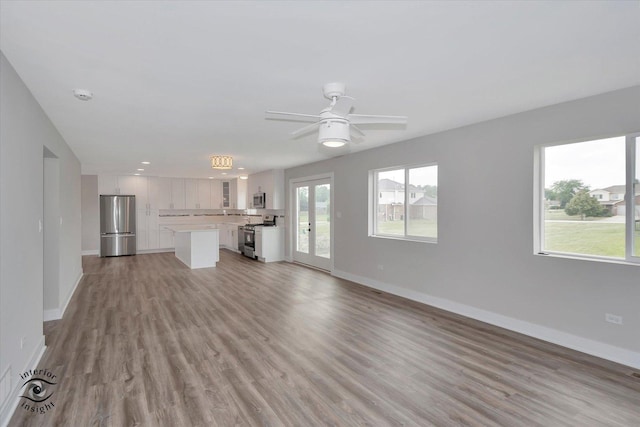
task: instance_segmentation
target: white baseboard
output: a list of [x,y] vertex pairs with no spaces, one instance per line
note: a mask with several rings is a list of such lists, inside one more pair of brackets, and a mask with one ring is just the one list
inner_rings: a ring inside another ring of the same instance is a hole
[[97,250],[83,250],[81,253],[82,256],[95,255],[99,255],[99,250],[95,249]]
[[53,320],[57,320],[62,318],[62,316],[59,308],[55,308],[57,309],[52,309],[44,310],[43,315],[43,321],[45,322]]
[[502,315],[489,311],[419,292],[338,270],[334,270],[331,275],[344,279],[392,294],[396,295],[490,324],[591,355],[634,368],[640,369],[640,353],[571,334],[529,322]]
[[[10,394],[14,398],[8,398],[4,406],[0,408],[0,426],[3,427],[8,427],[7,426],[19,403],[18,393],[22,384],[20,381],[15,381],[15,383],[12,387]],[[29,360],[21,370],[12,372],[13,377],[14,375],[13,381],[19,374],[35,368],[38,364],[46,349],[45,344],[45,336],[43,335],[31,356]]]
[[66,310],[71,299],[83,277],[83,272],[80,272],[80,273],[73,287],[69,292],[67,296],[66,300],[64,304],[60,310],[60,318],[62,318],[63,317]]
[[62,318],[71,299],[76,289],[83,277],[83,273],[81,272],[74,285],[68,294],[63,306],[58,308],[52,309],[44,310],[43,315],[43,321],[58,320]]
[[159,249],[155,249],[139,250],[135,252],[138,254],[145,254],[160,253],[171,252],[175,252],[175,248],[157,248]]

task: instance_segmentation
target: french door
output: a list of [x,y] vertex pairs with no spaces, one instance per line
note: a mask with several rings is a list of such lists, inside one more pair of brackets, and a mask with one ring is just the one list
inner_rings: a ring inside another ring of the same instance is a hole
[[305,264],[326,270],[331,270],[331,226],[331,178],[323,178],[292,183],[293,231],[293,260]]

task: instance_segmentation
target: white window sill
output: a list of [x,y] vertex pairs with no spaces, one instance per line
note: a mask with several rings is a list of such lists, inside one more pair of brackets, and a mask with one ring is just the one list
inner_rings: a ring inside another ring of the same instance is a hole
[[407,241],[411,242],[422,243],[437,244],[437,238],[422,238],[410,236],[408,237],[402,236],[382,235],[370,234],[369,237],[376,238],[392,240]]
[[584,256],[577,254],[569,254],[549,252],[539,252],[533,254],[537,256],[556,258],[595,262],[611,264],[616,264],[634,266],[640,266],[640,262],[632,262],[625,259],[615,258],[602,257],[590,256]]

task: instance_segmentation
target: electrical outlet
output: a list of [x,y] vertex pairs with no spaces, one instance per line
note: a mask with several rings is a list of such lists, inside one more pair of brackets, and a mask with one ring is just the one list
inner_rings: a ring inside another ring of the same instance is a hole
[[606,313],[605,316],[605,321],[611,323],[619,325],[621,325],[623,324],[623,320],[622,316],[614,315],[615,314]]

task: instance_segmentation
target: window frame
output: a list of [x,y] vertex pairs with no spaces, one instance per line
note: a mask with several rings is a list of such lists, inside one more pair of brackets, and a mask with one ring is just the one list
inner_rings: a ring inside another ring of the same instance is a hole
[[[409,177],[411,169],[416,169],[437,166],[437,182],[439,185],[440,175],[439,177],[440,170],[437,162],[402,165],[369,170],[369,216],[368,233],[369,237],[409,241],[427,243],[438,243],[438,237],[433,237],[414,235],[408,234],[408,225],[409,219],[408,210],[410,205],[411,191],[409,191]],[[404,170],[404,186],[403,227],[404,235],[392,234],[378,233],[378,209],[379,201],[382,197],[382,193],[378,186],[378,174],[382,172],[394,171],[397,170]],[[436,218],[439,217],[439,202],[436,206]],[[438,220],[436,219],[436,231],[438,231]]]
[[[636,152],[637,146],[640,142],[636,143],[635,139],[640,137],[640,132],[626,133],[578,140],[544,144],[535,147],[534,156],[534,241],[534,254],[538,255],[587,260],[624,264],[640,265],[640,254],[633,256],[633,248],[635,236],[635,169],[640,166],[636,165]],[[625,257],[614,257],[555,251],[548,250],[544,248],[545,234],[545,149],[550,147],[588,142],[618,137],[625,137],[625,196],[623,200],[627,200],[625,211]]]

